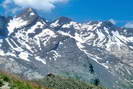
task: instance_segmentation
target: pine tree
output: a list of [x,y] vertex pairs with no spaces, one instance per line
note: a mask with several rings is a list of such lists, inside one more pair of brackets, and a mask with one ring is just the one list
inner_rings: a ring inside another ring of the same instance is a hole
[[90,70],[88,70],[92,73],[94,73],[94,69],[92,64],[90,64],[89,67]]

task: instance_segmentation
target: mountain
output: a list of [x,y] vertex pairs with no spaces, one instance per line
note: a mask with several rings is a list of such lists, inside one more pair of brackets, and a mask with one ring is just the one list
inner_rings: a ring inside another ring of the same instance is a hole
[[66,17],[61,17],[51,22],[46,21],[44,18],[40,17],[34,9],[28,8],[18,15],[14,17],[9,18],[1,17],[5,19],[0,20],[0,23],[4,23],[4,25],[0,25],[0,31],[5,31],[6,33],[4,37],[0,38],[0,69],[6,71],[19,75],[26,79],[32,80],[33,79],[41,79],[48,74],[51,73],[68,77],[79,79],[83,81],[93,83],[97,79],[99,80],[101,85],[111,89],[132,89],[133,85],[133,59],[132,61],[133,53],[133,29],[118,27],[113,24],[109,21],[91,21],[83,23],[76,22]]

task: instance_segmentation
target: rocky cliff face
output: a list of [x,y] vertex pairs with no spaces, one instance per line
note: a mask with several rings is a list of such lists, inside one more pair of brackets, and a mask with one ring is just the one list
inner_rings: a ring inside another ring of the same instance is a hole
[[[70,77],[80,78],[82,80],[90,82],[98,78],[101,84],[105,86],[110,88],[123,89],[132,89],[129,87],[133,87],[132,81],[133,77],[133,59],[132,61],[133,53],[133,29],[121,28],[116,26],[108,21],[100,22],[102,21],[92,21],[85,23],[79,23],[72,20],[66,17],[61,17],[51,22],[47,22],[46,20],[42,18],[32,9],[28,8],[23,12],[16,17],[10,18],[0,17],[0,30],[0,34],[3,38],[0,38],[0,68],[9,72],[15,73],[29,79],[36,79],[41,78],[50,73],[61,74]],[[4,36],[1,32],[5,31]],[[91,71],[93,67],[93,72]]]

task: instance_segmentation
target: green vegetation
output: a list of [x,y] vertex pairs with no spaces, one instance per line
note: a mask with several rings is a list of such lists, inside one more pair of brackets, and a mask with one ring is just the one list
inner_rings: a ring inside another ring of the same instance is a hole
[[0,86],[1,88],[4,84],[3,81],[0,80]]
[[0,89],[48,89],[50,88],[46,88],[39,85],[35,83],[28,81],[23,80],[18,77],[17,77],[13,75],[1,72],[0,75]]
[[[73,79],[69,78],[62,77],[60,76],[56,76],[52,74],[48,74],[45,78],[41,80],[37,80],[33,82],[32,80],[32,82],[30,81],[22,80],[22,79],[11,74],[7,74],[7,73],[0,72],[0,89],[106,89],[98,85],[97,86],[90,84],[85,83],[78,80]],[[44,87],[45,86],[47,87]]]

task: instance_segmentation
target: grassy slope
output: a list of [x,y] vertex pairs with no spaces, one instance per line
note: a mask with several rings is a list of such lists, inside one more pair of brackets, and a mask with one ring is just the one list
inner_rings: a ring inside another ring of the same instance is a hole
[[[22,80],[22,79],[13,75],[1,72],[0,71],[0,89],[106,89],[100,86],[95,86],[91,84],[89,84],[76,80],[70,78],[66,78],[58,76],[52,75],[53,76],[48,76],[41,80],[36,81],[34,82]],[[2,88],[1,86],[5,86],[6,84],[9,85],[5,87],[7,88]],[[44,86],[41,86],[42,85]],[[47,87],[44,87],[45,86]]]
[[[0,73],[0,89],[48,89],[50,88],[43,87],[35,83],[23,80],[18,77],[17,77],[13,75],[1,72]],[[7,84],[8,86],[5,87],[7,88],[1,88]]]

